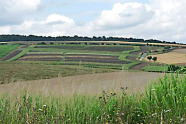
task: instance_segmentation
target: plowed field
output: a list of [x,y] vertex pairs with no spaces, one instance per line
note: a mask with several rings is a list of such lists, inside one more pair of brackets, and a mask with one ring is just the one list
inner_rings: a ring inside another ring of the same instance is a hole
[[97,51],[104,51],[117,52],[128,51],[133,50],[133,47],[123,47],[119,46],[121,47],[107,46],[83,46],[85,47],[81,46],[35,46],[35,48],[48,48],[61,49],[65,49],[78,50],[82,50]]

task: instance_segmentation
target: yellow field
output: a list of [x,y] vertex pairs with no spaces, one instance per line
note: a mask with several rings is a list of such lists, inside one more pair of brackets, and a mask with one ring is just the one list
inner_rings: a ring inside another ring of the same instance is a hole
[[[52,42],[56,44],[61,43],[89,43],[87,44],[92,43],[96,43],[103,44],[101,43],[108,44],[112,44],[116,43],[114,44],[127,45],[129,44],[134,45],[147,45],[147,43],[141,42],[137,42],[121,41],[15,41],[11,42],[7,42],[10,44],[15,44],[19,43],[23,44],[27,44],[31,45],[41,43],[43,42],[48,43]],[[164,46],[180,47],[186,47],[186,45],[184,44],[177,44],[161,43],[148,43],[149,45]]]
[[[157,57],[157,62],[167,64],[173,64],[182,65],[186,65],[186,49],[175,49],[177,50],[173,50],[172,52],[161,54],[156,55],[152,55],[152,57],[156,57],[155,56]],[[147,58],[146,59],[147,61]]]

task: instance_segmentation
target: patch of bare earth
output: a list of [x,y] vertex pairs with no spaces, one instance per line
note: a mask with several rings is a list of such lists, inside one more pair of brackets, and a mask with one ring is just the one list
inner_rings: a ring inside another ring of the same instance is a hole
[[143,72],[126,72],[122,71],[124,72],[105,73],[99,74],[92,74],[75,76],[65,77],[60,77],[52,79],[48,79],[32,81],[26,81],[14,83],[0,85],[0,93],[8,92],[10,93],[14,93],[19,91],[23,89],[25,89],[29,92],[48,94],[50,94],[58,96],[66,96],[74,94],[75,92],[79,94],[92,95],[98,94],[102,92],[103,90],[106,91],[110,92],[111,91],[118,92],[122,91],[119,89],[122,87],[128,87],[128,91],[126,92],[132,93],[136,93],[143,92],[145,88],[149,83],[159,79],[158,78],[165,76],[161,73]]
[[142,62],[139,64],[135,65],[130,68],[132,70],[140,70],[144,68],[146,66],[150,64],[146,62]]
[[17,60],[22,61],[58,61],[62,60],[62,57],[41,57],[43,58],[39,57],[36,57],[32,58],[20,58]]

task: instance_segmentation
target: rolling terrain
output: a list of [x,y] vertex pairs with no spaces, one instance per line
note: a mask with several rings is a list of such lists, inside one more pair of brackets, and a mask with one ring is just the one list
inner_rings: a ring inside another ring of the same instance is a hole
[[[153,46],[145,45],[141,46],[137,43],[128,45],[108,44],[60,44],[31,43],[29,44],[20,44],[16,46],[9,44],[0,46],[1,55],[0,70],[0,119],[0,123],[88,123],[172,123],[184,123],[186,118],[186,104],[185,100],[186,92],[185,77],[184,73],[186,72],[184,66],[173,66],[168,64],[162,64],[159,62],[172,57],[173,53],[181,55],[178,61],[185,60],[185,49],[177,49],[177,46],[171,45],[171,48],[167,43],[167,46],[162,45]],[[145,56],[150,56],[157,57],[157,61],[147,60],[141,59]],[[178,70],[170,70],[170,67],[174,67]],[[170,62],[175,61],[177,56],[173,56],[176,58]],[[182,74],[174,74],[177,72]],[[174,49],[172,52],[172,46]],[[165,56],[160,56],[165,54]]]

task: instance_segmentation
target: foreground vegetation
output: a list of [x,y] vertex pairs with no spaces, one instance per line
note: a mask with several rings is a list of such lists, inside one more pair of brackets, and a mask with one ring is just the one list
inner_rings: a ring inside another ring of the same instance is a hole
[[121,87],[122,94],[109,93],[103,92],[102,96],[83,96],[75,94],[73,97],[66,98],[60,97],[56,98],[49,95],[50,96],[35,95],[24,92],[18,95],[11,95],[5,94],[0,97],[0,123],[16,123],[14,124],[22,123],[93,123],[91,124],[100,123],[184,123],[186,120],[186,77],[181,78],[177,76],[172,75],[172,77],[166,76],[158,82],[153,85],[149,85],[149,86],[145,93],[138,95],[127,95],[124,91],[128,88]]

